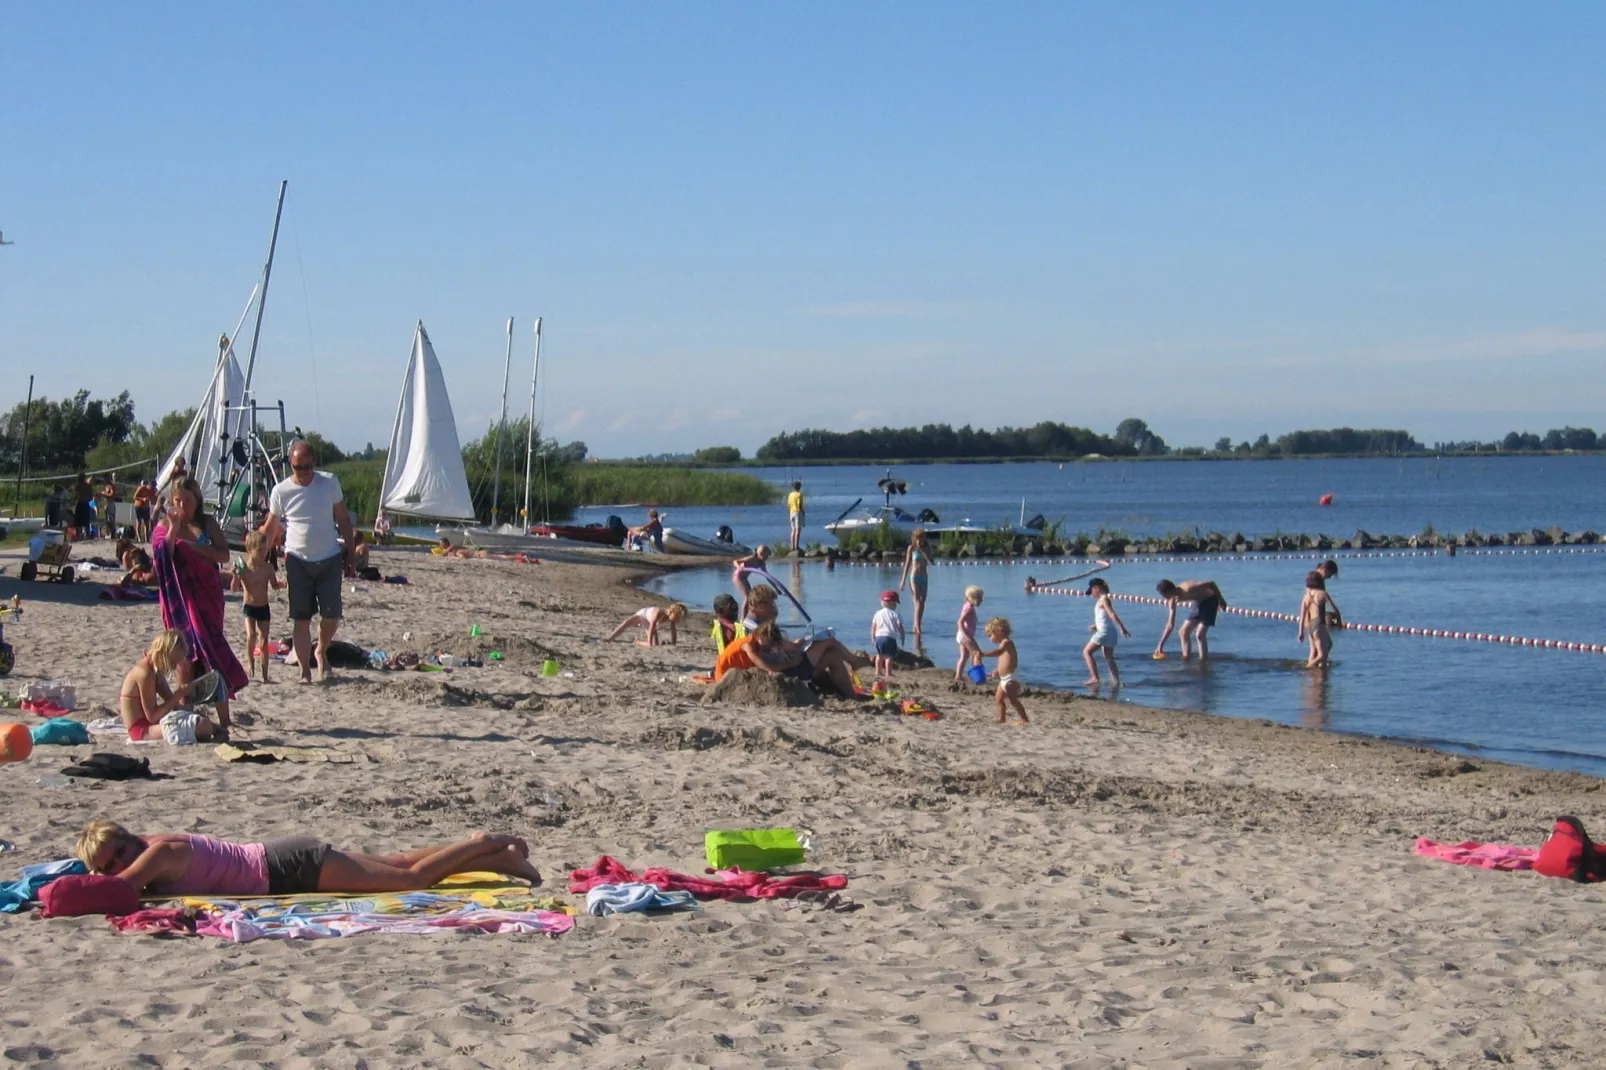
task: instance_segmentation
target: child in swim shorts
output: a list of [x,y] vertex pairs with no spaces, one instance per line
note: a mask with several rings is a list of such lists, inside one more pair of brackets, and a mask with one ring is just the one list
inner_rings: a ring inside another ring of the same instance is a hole
[[271,610],[269,603],[270,590],[286,587],[268,557],[266,536],[261,532],[254,530],[245,535],[245,558],[236,561],[231,589],[243,593],[243,614],[245,618],[249,675],[255,672],[257,660],[260,654],[262,683],[270,683],[268,675]]

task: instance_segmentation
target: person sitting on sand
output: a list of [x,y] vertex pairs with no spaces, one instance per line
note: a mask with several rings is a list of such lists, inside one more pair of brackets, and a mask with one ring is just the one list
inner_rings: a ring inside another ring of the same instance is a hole
[[[143,741],[154,729],[159,736],[161,722],[169,713],[185,709],[185,702],[194,683],[205,682],[215,688],[216,676],[211,674],[170,686],[166,674],[189,664],[191,656],[189,645],[181,631],[169,629],[158,634],[138,661],[125,676],[119,695],[120,714],[131,741]],[[193,713],[196,740],[210,740],[217,731],[207,717]]]
[[1228,606],[1218,586],[1212,581],[1186,581],[1179,585],[1163,578],[1155,587],[1167,604],[1167,621],[1154,653],[1156,660],[1165,658],[1164,647],[1173,630],[1180,607],[1184,619],[1177,632],[1181,648],[1181,656],[1185,661],[1192,656],[1191,640],[1197,640],[1200,661],[1208,659],[1207,631],[1216,623],[1218,611]]
[[116,545],[116,551],[119,561],[125,572],[119,583],[123,585],[135,584],[140,585],[152,585],[155,581],[154,566],[148,553],[129,539],[120,539]]
[[715,643],[717,652],[723,652],[727,644],[736,639],[746,636],[748,632],[740,617],[740,609],[734,597],[722,592],[713,599],[713,609],[715,622],[711,632],[711,637]]
[[656,606],[645,607],[628,617],[608,636],[606,641],[612,641],[631,628],[640,627],[646,630],[645,638],[638,640],[637,645],[649,647],[658,645],[658,630],[661,622],[667,621],[669,628],[669,645],[678,645],[677,623],[685,617],[687,610],[683,603],[675,602],[666,607]]
[[776,675],[783,675],[813,681],[831,687],[838,696],[850,698],[858,696],[853,673],[856,668],[868,668],[872,663],[871,659],[851,651],[837,640],[830,637],[791,641],[785,639],[778,625],[772,620],[766,622],[755,631],[744,649],[758,669]]
[[479,832],[467,840],[388,855],[375,855],[339,850],[310,836],[295,836],[252,843],[240,843],[191,834],[135,835],[114,821],[98,820],[87,825],[76,843],[75,854],[94,873],[119,877],[140,891],[158,895],[226,896],[233,897],[319,893],[387,893],[429,889],[455,873],[486,871],[522,879],[536,887],[542,880],[530,863],[528,846],[522,838]]

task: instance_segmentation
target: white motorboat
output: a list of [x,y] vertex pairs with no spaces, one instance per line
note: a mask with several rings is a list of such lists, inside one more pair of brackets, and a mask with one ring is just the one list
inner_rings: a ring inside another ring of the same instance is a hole
[[736,558],[749,555],[753,551],[747,546],[736,542],[702,538],[674,528],[667,527],[662,530],[663,553],[685,556]]

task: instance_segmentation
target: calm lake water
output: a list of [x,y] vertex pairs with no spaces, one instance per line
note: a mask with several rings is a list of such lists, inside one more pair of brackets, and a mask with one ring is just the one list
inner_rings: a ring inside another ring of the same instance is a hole
[[[1333,667],[1326,675],[1305,672],[1293,624],[1225,615],[1212,634],[1212,662],[1204,667],[1171,660],[1149,658],[1164,620],[1162,608],[1122,603],[1119,610],[1134,635],[1118,651],[1125,683],[1118,700],[1411,741],[1518,763],[1606,775],[1606,655],[1347,631],[1337,636]],[[1021,509],[1064,521],[1069,532],[1117,528],[1135,536],[1197,529],[1258,535],[1287,532],[1415,534],[1430,525],[1441,532],[1602,529],[1599,492],[1606,480],[1606,457],[1212,463],[1180,462],[901,467],[895,474],[911,484],[904,506],[993,523],[1018,520]],[[1341,576],[1329,588],[1350,621],[1512,635],[1596,644],[1606,643],[1606,554],[1482,555],[1341,558]],[[1088,599],[1023,593],[1026,575],[1047,581],[1083,567],[1073,559],[1058,563],[943,565],[933,568],[925,651],[941,665],[954,663],[953,625],[966,584],[986,589],[983,616],[1006,615],[1014,625],[1024,678],[1033,685],[1074,688],[1087,676],[1080,655],[1093,609]],[[1309,561],[1199,559],[1178,563],[1137,559],[1103,573],[1117,593],[1152,595],[1157,579],[1215,579],[1235,606],[1293,613],[1297,609]],[[865,642],[878,591],[896,584],[897,568],[822,566],[781,564],[776,574],[807,605],[810,615],[857,645]],[[809,508],[806,541],[831,542],[821,527],[863,495],[873,502],[880,468],[759,469],[776,483],[802,478]],[[668,510],[667,523],[705,535],[727,522],[741,540],[773,542],[786,534],[784,507]],[[729,584],[728,567],[664,576],[652,589],[704,608]],[[583,511],[586,521],[615,512],[636,524],[645,510],[614,507]],[[1325,492],[1335,495],[1331,508],[1315,504]]]

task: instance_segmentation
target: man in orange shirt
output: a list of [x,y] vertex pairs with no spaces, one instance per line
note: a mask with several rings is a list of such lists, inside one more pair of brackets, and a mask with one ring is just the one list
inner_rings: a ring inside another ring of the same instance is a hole
[[134,492],[133,499],[136,521],[136,540],[140,542],[148,542],[151,536],[152,520],[152,506],[156,494],[153,482],[147,478],[140,483]]

